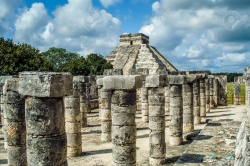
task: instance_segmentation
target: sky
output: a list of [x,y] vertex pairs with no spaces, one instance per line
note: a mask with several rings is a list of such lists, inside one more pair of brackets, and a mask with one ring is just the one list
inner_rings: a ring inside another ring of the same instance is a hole
[[246,0],[137,0],[45,0],[41,1],[33,0],[0,0],[0,37],[13,39],[14,42],[27,43],[40,50],[45,51],[52,47],[64,48],[72,52],[76,52],[83,56],[86,56],[91,53],[96,53],[106,56],[119,44],[119,35],[129,33],[143,33],[149,36],[150,40],[150,45],[154,47],[179,70],[209,70],[214,73],[219,72],[238,72],[242,73],[244,68],[250,65],[250,1]]

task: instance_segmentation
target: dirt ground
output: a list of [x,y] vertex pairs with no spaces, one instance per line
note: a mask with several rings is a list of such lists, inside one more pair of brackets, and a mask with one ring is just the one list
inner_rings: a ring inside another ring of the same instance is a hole
[[[108,166],[112,165],[112,146],[111,142],[102,142],[100,139],[101,132],[100,127],[100,123],[98,110],[97,109],[88,114],[88,127],[82,129],[82,145],[83,153],[78,157],[68,158],[68,166]],[[141,114],[138,110],[136,117],[137,133],[137,139],[136,143],[137,149],[137,166],[148,166],[149,159],[149,133],[148,124],[141,121]],[[244,104],[237,106],[233,106],[219,107],[216,109],[212,109],[210,113],[208,113],[206,118],[202,119],[202,124],[195,125],[195,131],[198,132],[206,125],[205,121],[208,120],[217,121],[221,119],[232,119],[235,121],[241,121],[246,113]],[[167,143],[166,152],[166,156],[167,160],[165,165],[173,165],[178,159],[189,145],[190,145],[191,141],[184,141],[184,144],[180,146],[169,146],[168,142],[169,136],[169,117],[167,114],[166,119],[166,145]],[[7,153],[3,147],[3,134],[1,129],[0,134],[0,165],[7,166]]]

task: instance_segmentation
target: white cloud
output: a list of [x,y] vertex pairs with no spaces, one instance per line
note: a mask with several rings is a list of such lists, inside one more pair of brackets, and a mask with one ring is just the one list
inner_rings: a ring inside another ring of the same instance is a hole
[[115,4],[119,2],[121,2],[121,0],[100,0],[101,4],[106,8]]
[[153,3],[152,6],[152,10],[156,12],[157,12],[160,7],[160,3],[157,1]]
[[28,9],[25,19],[16,25],[17,30],[14,36],[14,40],[28,43],[42,51],[44,51],[51,47],[62,47],[70,51],[77,52],[85,56],[90,53],[99,53],[105,56],[118,44],[118,39],[121,32],[121,24],[120,20],[114,17],[110,14],[103,10],[98,10],[93,7],[91,0],[78,1],[74,0],[69,0],[67,4],[59,7],[53,12],[54,18],[50,17],[47,12],[46,9],[42,3],[34,3],[30,9]]
[[19,0],[11,0],[13,1],[5,0],[1,0],[0,3],[0,36],[4,36],[6,34],[10,33],[14,31],[14,23],[13,23],[15,19],[15,11],[16,11],[18,6],[20,5],[21,1]]
[[[174,1],[170,0],[163,0],[158,3],[153,3],[152,8],[154,14],[150,19],[147,24],[143,25],[139,31],[140,32],[149,35],[150,39],[150,44],[154,46],[171,62],[180,70],[210,70],[213,72],[237,72],[242,72],[244,67],[250,63],[246,60],[250,58],[250,50],[248,46],[250,43],[250,28],[249,23],[250,19],[246,9],[241,9],[236,10],[242,15],[242,21],[237,25],[233,31],[229,31],[223,24],[222,18],[228,13],[228,8],[232,7],[236,5],[243,7],[243,4],[236,4],[237,2],[232,1],[228,2],[224,0],[217,1],[196,1],[192,3],[182,0],[178,0]],[[168,17],[157,25],[156,23],[165,11],[171,11]],[[248,5],[248,11],[250,8]]]

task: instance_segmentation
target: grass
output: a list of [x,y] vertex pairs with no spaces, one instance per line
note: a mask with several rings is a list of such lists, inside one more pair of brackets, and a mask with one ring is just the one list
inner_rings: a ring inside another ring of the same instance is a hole
[[[228,84],[227,85],[227,103],[229,104],[233,104],[234,87],[234,84],[230,83]],[[241,84],[240,87],[241,104],[245,104],[245,84]]]

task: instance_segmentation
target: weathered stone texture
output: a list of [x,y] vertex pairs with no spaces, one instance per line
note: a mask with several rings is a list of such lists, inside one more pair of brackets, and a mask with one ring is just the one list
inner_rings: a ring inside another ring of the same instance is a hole
[[[19,78],[15,77],[17,78],[10,78],[6,80],[4,85],[3,88],[3,93],[5,97],[4,106],[4,120],[5,124],[4,124],[6,132],[5,134],[7,142],[8,148],[7,147],[8,155],[8,164],[11,165],[16,165],[25,166],[27,165],[26,150],[26,133],[25,114],[24,97],[19,94],[18,92],[19,82]],[[20,158],[22,158],[22,161],[19,161]]]
[[213,98],[214,92],[214,76],[210,76],[212,77],[209,77],[210,92],[210,109],[214,109],[215,108],[214,101],[214,96]]
[[[136,105],[136,89],[141,87],[142,83],[140,77],[141,76],[118,76],[108,77],[108,76],[104,78],[103,85],[103,89],[108,90],[112,90],[111,102],[112,120],[112,142],[113,146],[112,150],[113,164],[115,166],[125,165],[130,166],[136,166],[136,133],[135,116],[137,108]],[[120,85],[124,85],[123,87]]]
[[[65,132],[65,111],[64,106],[63,97],[73,95],[73,77],[68,73],[63,73],[25,72],[20,73],[19,87],[19,91],[22,95],[26,95],[25,104],[26,129],[27,131],[26,141],[27,145],[27,159],[28,165],[53,165],[57,166],[62,165],[67,165],[67,138]],[[74,99],[73,102],[67,101],[65,106],[76,106]],[[27,92],[24,88],[28,88]]]
[[150,156],[149,161],[151,165],[158,165],[163,163],[165,159],[166,153],[165,132],[165,96],[164,98],[165,92],[165,87],[168,84],[166,75],[157,75],[153,76],[147,76],[146,79],[146,86],[148,89],[148,94],[149,116],[149,127],[150,131],[149,138]]
[[206,117],[206,92],[205,94],[206,90],[205,83],[205,79],[201,79],[200,82],[200,116],[202,117]]
[[65,116],[65,127],[67,138],[67,157],[75,157],[81,154],[82,150],[81,135],[81,123],[80,104],[79,94],[80,85],[79,87],[80,83],[79,77],[73,77],[73,85],[72,90],[73,88],[73,94],[72,96],[68,96],[64,98]]
[[58,97],[70,95],[72,94],[72,89],[73,85],[72,81],[68,81],[73,79],[72,75],[69,73],[61,73],[41,72],[23,72],[19,73],[19,93],[23,95],[29,96],[42,97]]
[[201,123],[200,108],[200,81],[198,80],[194,82],[193,85],[193,112],[194,120],[194,124],[199,124]]
[[169,141],[170,145],[178,145],[182,144],[183,140],[183,106],[182,89],[182,85],[170,85],[170,139]]
[[210,90],[209,79],[207,79],[209,78],[205,79],[206,95],[206,113],[209,113],[210,111]]
[[240,84],[238,83],[234,83],[234,105],[239,105],[241,101],[240,98]]
[[131,34],[121,35],[120,38],[120,46],[116,47],[115,48],[106,58],[106,60],[112,64],[114,69],[120,69],[122,70],[124,75],[128,75],[131,74],[131,71],[135,71],[139,69],[148,69],[148,73],[152,75],[155,74],[159,74],[159,70],[166,71],[177,71],[177,70],[169,61],[165,59],[163,55],[162,55],[153,47],[147,44],[149,39],[149,37],[143,34],[139,33],[140,34]]
[[186,133],[194,131],[194,126],[193,109],[193,84],[189,83],[187,84],[182,86],[183,91],[183,133]]

